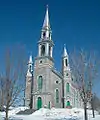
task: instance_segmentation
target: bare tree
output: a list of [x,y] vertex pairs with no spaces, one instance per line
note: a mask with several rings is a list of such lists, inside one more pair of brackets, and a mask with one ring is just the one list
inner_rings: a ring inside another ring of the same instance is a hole
[[3,111],[4,99],[4,90],[5,92],[4,85],[4,81],[2,77],[0,75],[0,110]]
[[22,91],[23,91],[24,87],[24,78],[25,80],[24,76],[25,67],[24,68],[25,64],[24,65],[25,61],[25,57],[24,55],[26,55],[21,51],[23,50],[18,48],[15,52],[15,48],[13,51],[7,50],[5,60],[5,71],[4,69],[3,74],[1,74],[0,82],[1,84],[0,83],[1,99],[2,97],[1,102],[1,106],[5,106],[5,114],[6,112],[5,120],[8,120],[8,113],[9,107],[13,105],[20,97],[19,96]]
[[91,102],[92,94],[92,90],[94,78],[95,80],[96,78],[98,74],[97,74],[99,71],[99,62],[97,57],[95,53],[93,52],[92,52],[89,54],[88,52],[84,52],[83,50],[78,51],[80,52],[75,52],[74,50],[74,52],[71,56],[71,64],[72,74],[74,75],[77,85],[77,86],[79,90],[80,96],[83,102],[84,110],[84,114],[85,120],[87,120],[88,119],[87,114],[87,104],[90,100]]

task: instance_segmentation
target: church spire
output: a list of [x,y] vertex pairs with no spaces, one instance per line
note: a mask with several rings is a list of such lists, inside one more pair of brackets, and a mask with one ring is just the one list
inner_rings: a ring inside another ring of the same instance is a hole
[[44,18],[43,28],[50,28],[49,17],[48,9],[48,5],[47,5],[46,9],[45,20]]
[[46,12],[44,20],[42,29],[41,34],[41,40],[51,40],[52,38],[51,39],[51,34],[52,32],[51,31],[49,19],[48,6],[47,4]]
[[[67,71],[65,70],[70,70],[69,61],[69,59],[68,54],[66,49],[66,45],[64,43],[64,48],[62,60],[62,69],[63,71],[61,72]],[[65,73],[63,73],[63,74],[64,74]]]
[[68,56],[66,48],[66,45],[64,43],[64,50],[63,57],[67,57]]
[[28,64],[33,64],[32,57],[32,55],[30,55]]
[[33,66],[32,55],[30,55],[29,60],[27,66],[28,66],[27,75],[28,76],[32,76],[33,68]]
[[43,25],[41,32],[40,42],[39,40],[38,44],[39,42],[38,47],[39,45],[38,50],[39,48],[38,53],[39,57],[43,56],[41,57],[45,56],[44,57],[48,56],[48,57],[52,58],[53,46],[54,45],[52,39],[52,32],[50,27],[49,16],[48,11],[48,7],[47,5],[46,12]]

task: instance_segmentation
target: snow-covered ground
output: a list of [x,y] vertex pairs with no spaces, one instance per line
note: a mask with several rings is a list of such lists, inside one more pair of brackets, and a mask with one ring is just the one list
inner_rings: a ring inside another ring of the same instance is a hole
[[[41,109],[37,111],[32,114],[28,115],[16,115],[16,113],[18,113],[20,111],[27,109],[27,107],[17,107],[19,108],[14,108],[11,110],[9,110],[9,118],[12,120],[84,120],[84,110],[82,109],[77,108],[67,109],[57,109],[53,108],[49,110],[50,109],[41,108]],[[98,115],[98,114],[95,110],[96,118],[92,118],[92,111],[90,110],[88,110],[88,120],[100,120],[100,115]],[[3,118],[5,114],[4,112],[1,112],[0,115],[1,113],[0,117]],[[0,120],[2,120],[1,118]]]
[[[20,112],[18,111],[23,111],[29,108],[27,107],[18,107],[16,108],[10,107],[9,114],[8,113],[9,117],[12,116],[16,116],[16,113]],[[2,118],[5,116],[5,112],[0,112],[0,118]],[[0,119],[0,120],[1,120],[2,119]]]

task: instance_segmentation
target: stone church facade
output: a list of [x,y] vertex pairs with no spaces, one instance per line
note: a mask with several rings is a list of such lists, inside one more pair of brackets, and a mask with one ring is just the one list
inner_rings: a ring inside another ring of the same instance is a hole
[[54,44],[52,38],[52,33],[50,25],[48,10],[48,6],[46,12],[46,13],[43,25],[41,32],[41,36],[39,41],[38,42],[38,54],[34,61],[34,67],[33,65],[32,56],[30,56],[28,64],[28,68],[26,76],[26,81],[25,100],[25,105],[29,107],[31,105],[32,108],[34,109],[38,109],[42,107],[49,107],[49,108],[53,107],[60,108],[65,107],[63,108],[70,107],[80,107],[82,106],[82,102],[77,88],[76,88],[74,84],[75,84],[70,70],[69,59],[68,54],[66,50],[66,48],[64,45],[64,51],[62,59],[62,71],[61,73],[56,70],[54,64],[53,54],[53,50]]

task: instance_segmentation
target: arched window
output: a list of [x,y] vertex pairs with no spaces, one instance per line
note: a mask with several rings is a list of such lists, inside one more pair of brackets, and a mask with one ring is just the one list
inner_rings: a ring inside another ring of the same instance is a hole
[[70,87],[68,82],[66,85],[66,92],[69,92],[70,90],[69,91]]
[[59,91],[60,90],[56,89],[56,103],[59,103]]
[[38,81],[38,89],[41,90],[43,85],[43,80],[42,76],[39,76]]
[[51,46],[49,46],[49,57],[51,54]]
[[45,54],[45,45],[42,45],[41,48],[41,56],[44,56]]
[[66,77],[67,76],[70,74],[66,73]]
[[43,36],[44,39],[46,35],[46,34],[44,31]]
[[51,102],[49,101],[48,106],[49,110],[51,106]]
[[30,64],[29,69],[29,71],[32,72],[32,66]]
[[49,32],[49,37],[50,39],[51,35]]
[[65,60],[65,62],[66,68],[68,66],[68,62],[66,58]]

